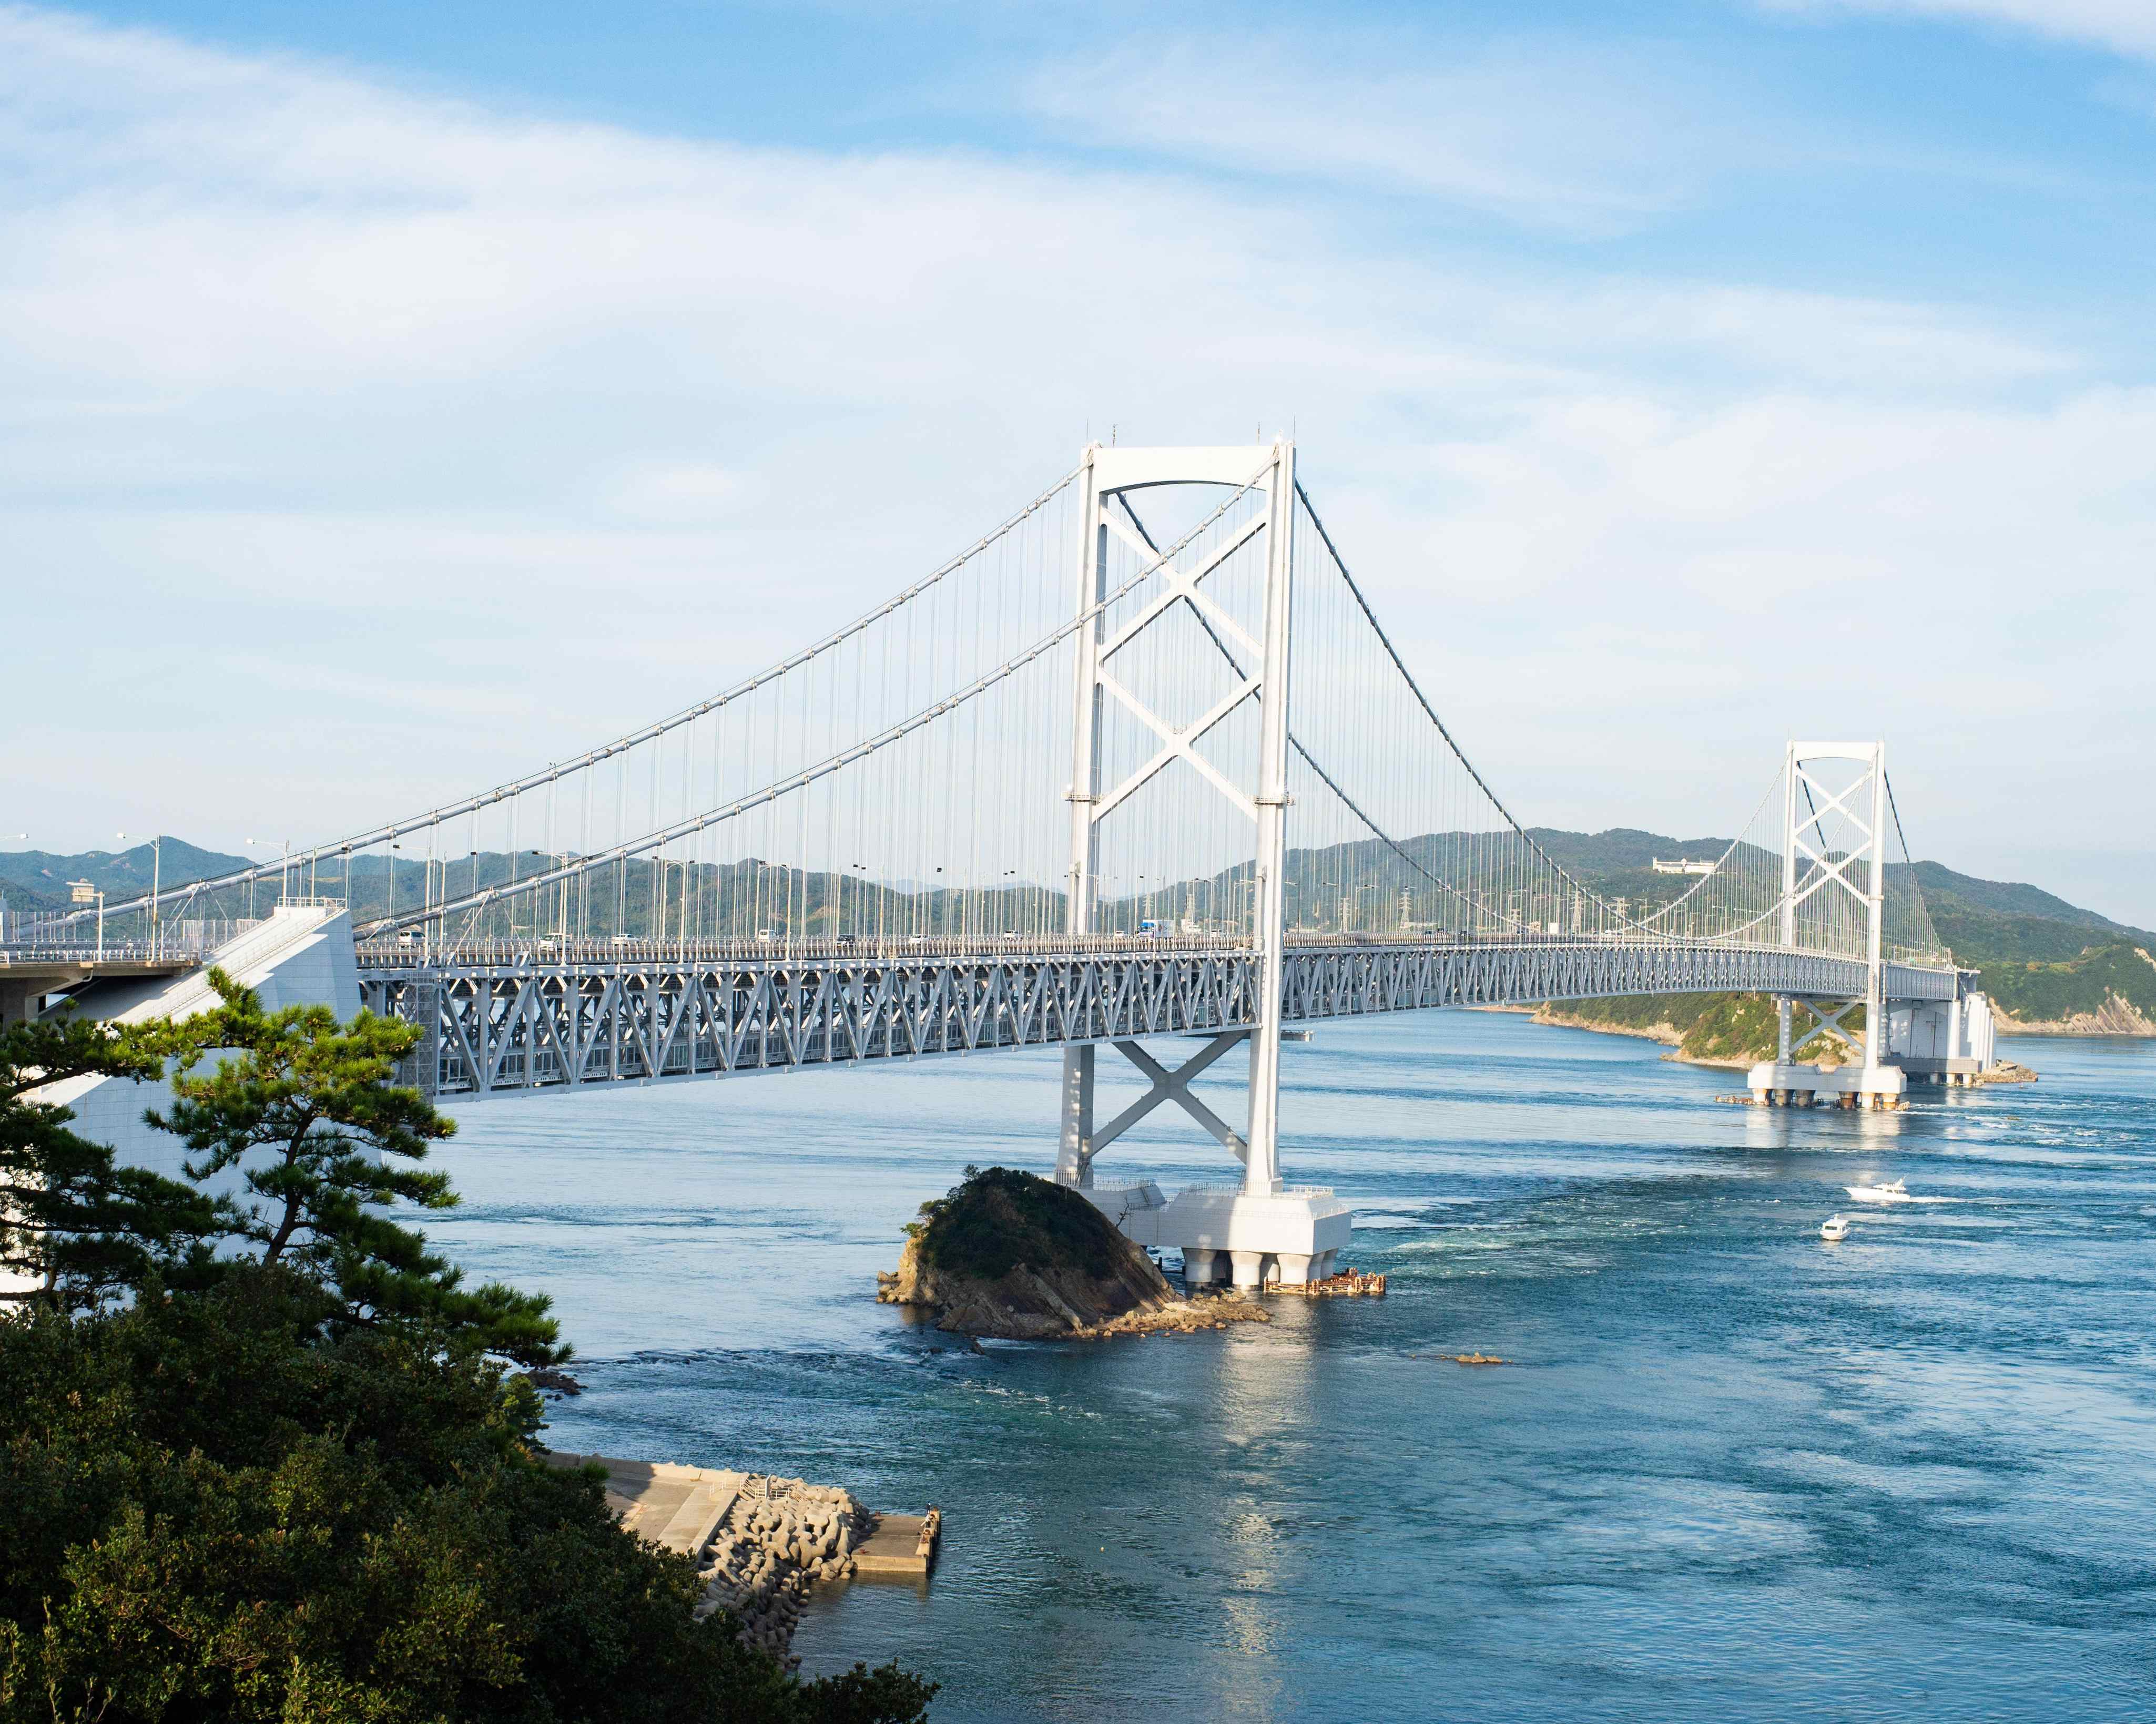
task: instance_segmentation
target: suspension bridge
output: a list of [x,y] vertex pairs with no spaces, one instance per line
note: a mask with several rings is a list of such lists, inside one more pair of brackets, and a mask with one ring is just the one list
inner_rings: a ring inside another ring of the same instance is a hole
[[[172,973],[246,959],[264,977],[303,951],[317,991],[413,1022],[422,1034],[405,1077],[443,1102],[1038,1047],[1064,1050],[1056,1178],[1085,1190],[1145,1243],[1182,1248],[1193,1277],[1321,1275],[1348,1238],[1347,1206],[1281,1179],[1277,1105],[1281,1047],[1317,1020],[1407,1009],[1730,989],[1777,997],[1781,1045],[1750,1080],[1758,1097],[1897,1106],[1909,1078],[1963,1073],[1989,1059],[1987,1008],[1936,936],[1911,869],[1880,741],[1791,741],[1722,854],[1673,875],[1662,898],[1607,899],[1553,859],[1471,764],[1385,631],[1279,441],[1218,449],[1088,448],[1075,468],[978,541],[870,611],[749,679],[570,759],[264,865],[124,903],[57,915],[0,941],[0,983],[57,964],[91,979],[129,965],[153,979],[90,981],[80,1004],[112,1016],[172,1008]],[[1094,1158],[1159,1106],[1177,1106],[1243,1164],[1239,1185],[1182,1193],[1096,1182]],[[1137,1068],[1147,1091],[1109,1119],[1096,1112],[1096,1058],[1105,1044]],[[1247,1112],[1226,1121],[1191,1085],[1230,1052],[1247,1059]],[[1862,1006],[1861,1065],[1823,1072],[1800,1056]],[[1158,1038],[1196,1039],[1190,1058],[1169,1065]]]

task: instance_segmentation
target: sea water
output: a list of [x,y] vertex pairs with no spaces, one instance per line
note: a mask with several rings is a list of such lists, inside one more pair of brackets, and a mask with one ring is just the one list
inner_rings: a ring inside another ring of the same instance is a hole
[[[937,1719],[2127,1719],[2156,1707],[2156,1048],[2124,1041],[2010,1043],[2039,1085],[1926,1091],[1901,1114],[1748,1110],[1717,1102],[1740,1078],[1664,1061],[1653,1044],[1451,1011],[1329,1024],[1283,1052],[1283,1162],[1291,1181],[1332,1185],[1356,1208],[1353,1265],[1389,1277],[1384,1300],[1272,1301],[1272,1323],[1113,1343],[966,1346],[873,1301],[915,1208],[976,1164],[1050,1165],[1058,1060],[1031,1053],[470,1106],[441,1155],[465,1203],[431,1231],[470,1271],[553,1295],[585,1393],[552,1403],[548,1441],[565,1449],[748,1469],[846,1485],[874,1507],[944,1511],[943,1554],[926,1588],[857,1584],[819,1593],[794,1642],[810,1672],[895,1658],[942,1683]],[[1208,1138],[1159,1113],[1104,1157],[1104,1174],[1218,1181],[1234,1169]],[[1863,1207],[1843,1187],[1898,1178],[1938,1203]],[[1823,1244],[1820,1220],[1851,1214],[1850,1238]]]

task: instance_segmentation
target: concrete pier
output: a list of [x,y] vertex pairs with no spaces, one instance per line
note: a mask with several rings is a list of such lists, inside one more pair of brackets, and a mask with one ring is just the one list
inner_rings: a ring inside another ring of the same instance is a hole
[[1080,1188],[1128,1237],[1142,1245],[1183,1252],[1187,1283],[1194,1289],[1228,1280],[1239,1290],[1252,1290],[1270,1281],[1299,1285],[1331,1274],[1338,1253],[1348,1245],[1352,1234],[1352,1209],[1329,1188],[1293,1188],[1265,1196],[1226,1185],[1188,1187],[1168,1201],[1151,1181],[1131,1186]]
[[1908,1080],[1898,1065],[1871,1066],[1852,1065],[1828,1070],[1801,1064],[1773,1061],[1753,1065],[1748,1076],[1748,1087],[1755,1105],[1764,1106],[1810,1106],[1828,1097],[1837,1106],[1890,1110],[1902,1106]]

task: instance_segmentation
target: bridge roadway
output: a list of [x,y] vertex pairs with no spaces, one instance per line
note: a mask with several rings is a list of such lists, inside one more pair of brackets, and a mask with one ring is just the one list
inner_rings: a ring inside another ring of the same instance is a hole
[[[376,1013],[406,1017],[424,1031],[402,1079],[446,1101],[624,1083],[685,1080],[813,1067],[1245,1029],[1255,1022],[1255,956],[1246,942],[1187,936],[823,943],[799,947],[582,942],[463,948],[450,955],[371,942],[357,947],[361,1001]],[[1543,938],[1314,938],[1290,935],[1283,983],[1285,1021],[1302,1022],[1426,1008],[1532,1003],[1544,1000],[1731,990],[1846,1001],[1865,995],[1864,961],[1775,947],[1556,936]],[[1949,1001],[1960,986],[1956,970],[1888,962],[1883,979],[1888,1001]]]

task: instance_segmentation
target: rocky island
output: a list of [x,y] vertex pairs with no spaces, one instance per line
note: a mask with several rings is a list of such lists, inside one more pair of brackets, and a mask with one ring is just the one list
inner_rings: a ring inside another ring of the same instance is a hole
[[1233,1296],[1180,1296],[1151,1260],[1080,1193],[1019,1170],[968,1167],[962,1184],[921,1206],[920,1219],[910,1225],[896,1272],[879,1274],[879,1301],[928,1309],[942,1330],[976,1337],[1030,1340],[1081,1338],[1219,1327],[1235,1321],[1269,1321],[1262,1306]]

